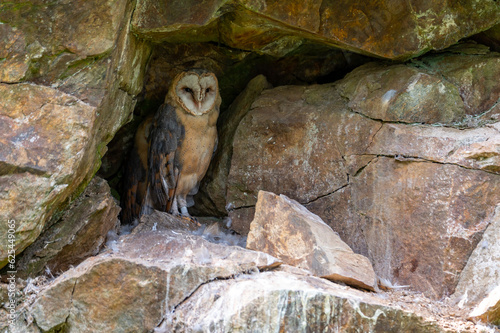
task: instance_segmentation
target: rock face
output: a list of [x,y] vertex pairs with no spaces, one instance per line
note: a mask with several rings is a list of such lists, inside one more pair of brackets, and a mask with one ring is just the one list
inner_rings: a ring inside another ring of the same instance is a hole
[[185,302],[178,307],[174,313],[168,315],[160,332],[232,332],[236,331],[267,332],[281,331],[286,332],[361,332],[442,332],[441,328],[430,322],[426,322],[420,317],[382,303],[379,298],[351,289],[347,289],[315,277],[293,276],[280,272],[265,272],[252,277],[242,276],[226,281],[216,281],[202,286]]
[[490,53],[486,47],[474,44],[464,44],[454,48],[450,48],[448,52],[422,58],[414,61],[410,64],[389,66],[376,63],[372,63],[361,66],[349,73],[339,86],[343,96],[349,99],[348,106],[354,111],[373,119],[379,119],[385,121],[411,123],[430,123],[453,124],[458,125],[464,118],[465,114],[475,116],[484,113],[496,105],[500,92],[496,78],[500,73],[500,59],[497,53]]
[[[122,237],[97,257],[90,258],[59,277],[38,294],[33,304],[19,311],[25,315],[18,316],[16,324],[24,332],[54,331],[81,332],[192,332],[196,331],[213,332],[257,331],[262,332],[277,330],[291,331],[311,329],[345,332],[382,332],[400,331],[437,332],[443,331],[435,322],[427,321],[420,316],[390,305],[388,301],[371,294],[338,285],[326,280],[298,274],[272,271],[281,262],[264,253],[210,243],[200,237],[181,230],[163,230],[163,219],[158,219],[158,228],[155,232],[144,227],[138,232]],[[24,319],[32,317],[33,321],[28,322]],[[172,227],[171,221],[166,224]]]
[[[500,176],[474,170],[469,170],[453,165],[444,165],[423,161],[399,161],[393,158],[379,157],[371,161],[352,181],[351,185],[341,193],[336,193],[332,197],[345,195],[343,204],[332,206],[336,200],[326,197],[310,205],[309,209],[321,216],[320,211],[336,210],[335,215],[325,218],[332,223],[332,228],[352,232],[347,224],[356,228],[356,246],[352,245],[354,251],[368,255],[379,277],[405,285],[409,285],[431,297],[438,298],[452,293],[457,282],[459,275],[482,233],[491,220],[494,208],[500,199],[498,192],[494,189],[500,186]],[[335,220],[336,214],[344,216],[343,220]]]
[[[83,190],[99,167],[100,159],[104,153],[106,144],[114,134],[127,120],[135,104],[135,96],[141,91],[145,65],[149,52],[149,45],[135,38],[129,31],[128,27],[134,5],[127,1],[75,1],[70,3],[42,4],[27,2],[20,5],[9,3],[2,4],[0,12],[0,94],[1,140],[5,148],[0,152],[0,216],[2,220],[16,220],[16,253],[20,252],[36,239],[52,215],[77,197]],[[6,264],[6,246],[4,242],[0,247],[0,267]],[[0,224],[0,232],[6,233],[6,224]]]
[[[348,181],[345,162],[342,158],[341,148],[334,139],[334,132],[329,125],[347,121],[341,117],[349,115],[333,85],[327,85],[320,87],[303,87],[299,86],[281,87],[265,91],[254,103],[251,109],[239,124],[234,137],[233,154],[227,189],[227,205],[231,208],[236,208],[255,205],[258,191],[262,189],[270,192],[284,194],[302,203],[313,200],[324,194],[346,185]],[[359,115],[352,123],[353,126],[363,126],[367,133],[375,133],[380,125],[374,121],[365,120]],[[330,107],[334,108],[336,104],[338,109],[345,110],[337,113],[330,112]]]
[[265,254],[239,248],[210,243],[199,236],[192,235],[182,231],[143,230],[118,241],[112,246],[112,250],[105,252],[97,257],[90,258],[75,269],[64,274],[42,293],[30,311],[40,329],[47,331],[59,327],[67,329],[71,332],[101,331],[116,332],[122,331],[147,332],[155,328],[161,321],[163,316],[171,311],[201,285],[215,279],[225,279],[237,275],[279,265],[279,261]]
[[251,224],[247,240],[247,248],[264,252],[276,257],[285,263],[294,266],[310,271],[313,275],[326,278],[335,281],[340,281],[349,285],[374,291],[377,285],[377,280],[371,264],[366,257],[354,253],[350,247],[341,240],[339,236],[316,215],[312,214],[299,204],[283,195],[278,196],[272,193],[260,191],[256,208],[255,217]]
[[498,264],[500,261],[500,251],[497,239],[500,229],[500,205],[496,207],[495,214],[490,224],[484,233],[481,241],[474,250],[470,257],[468,262],[461,274],[460,279],[455,292],[451,298],[454,302],[472,309],[470,316],[485,322],[491,322],[497,325],[500,324],[500,291],[498,287],[500,284],[500,268]]
[[75,200],[59,221],[52,225],[32,244],[27,248],[17,260],[18,277],[34,277],[42,273],[46,267],[54,274],[59,274],[80,263],[88,257],[97,255],[104,245],[108,232],[115,232],[118,222],[118,215],[120,208],[110,193],[109,186],[105,180],[95,177],[79,198]]
[[[409,285],[431,297],[440,298],[453,292],[468,258],[491,220],[500,197],[495,189],[499,186],[498,115],[498,82],[489,79],[498,69],[499,54],[486,52],[482,47],[465,45],[449,52],[422,58],[412,64],[391,66],[372,64],[362,66],[336,84],[303,87],[289,86],[264,91],[254,103],[236,130],[227,188],[227,205],[235,230],[247,233],[259,190],[282,193],[300,202],[330,225],[353,250],[369,258],[378,276],[395,284]],[[471,59],[476,59],[480,65],[475,65]]]
[[[362,53],[390,59],[406,59],[433,49],[444,49],[462,38],[487,29],[498,23],[500,9],[494,0],[484,1],[480,4],[474,1],[464,1],[458,6],[435,1],[415,1],[397,5],[389,2],[365,1],[293,1],[285,3],[275,3],[271,1],[229,1],[213,0],[204,2],[203,5],[190,2],[167,3],[160,5],[148,0],[140,0],[132,22],[133,30],[142,37],[151,39],[171,42],[186,41],[218,41],[235,48],[261,52],[275,56],[281,56],[295,49],[307,40],[313,40]],[[190,16],[186,13],[197,13]]]
[[[484,288],[491,281],[497,282],[494,270],[482,269],[490,259],[498,258],[493,242],[498,214],[500,171],[500,55],[470,41],[456,42],[469,36],[499,51],[500,7],[497,0],[427,1],[319,1],[217,0],[197,1],[103,0],[41,1],[1,2],[0,8],[0,221],[15,223],[15,247],[20,278],[37,273],[47,266],[57,273],[96,253],[103,245],[105,234],[115,227],[117,209],[104,182],[94,178],[110,141],[121,128],[100,173],[117,191],[127,147],[141,118],[162,104],[168,84],[178,71],[201,66],[217,73],[224,101],[219,124],[220,149],[196,200],[201,213],[232,218],[232,228],[244,235],[249,231],[260,189],[285,194],[322,218],[352,250],[369,258],[377,275],[391,283],[407,285],[436,299],[452,294],[461,278],[455,295],[458,304],[471,308],[471,317],[498,323],[498,289]],[[281,262],[263,253],[208,243],[195,232],[175,231],[185,222],[159,214],[146,217],[140,227],[117,243],[110,242],[108,251],[84,262],[50,284],[32,307],[26,305],[16,324],[19,332],[60,331],[105,331],[200,330],[198,324],[234,332],[242,328],[292,330],[304,326],[335,331],[441,331],[432,323],[389,306],[388,302],[344,289],[293,270],[256,274],[259,269],[272,269]],[[0,267],[6,270],[8,243],[0,241]],[[235,308],[239,291],[251,296]],[[0,235],[6,235],[10,223],[0,223]],[[214,307],[201,313],[199,301]],[[399,62],[383,63],[368,56]],[[255,312],[262,321],[252,321]]]

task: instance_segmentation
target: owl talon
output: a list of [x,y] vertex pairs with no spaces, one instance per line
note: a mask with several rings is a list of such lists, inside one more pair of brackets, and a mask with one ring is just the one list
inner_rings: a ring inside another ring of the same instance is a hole
[[180,216],[181,218],[186,220],[190,222],[195,224],[196,226],[201,227],[201,225],[195,217],[189,216]]

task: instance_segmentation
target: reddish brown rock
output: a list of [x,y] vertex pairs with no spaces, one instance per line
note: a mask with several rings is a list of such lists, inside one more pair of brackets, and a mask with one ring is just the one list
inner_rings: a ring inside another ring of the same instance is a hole
[[255,204],[258,190],[263,190],[284,194],[302,203],[313,200],[326,193],[330,193],[347,184],[347,174],[345,162],[341,155],[362,153],[370,142],[356,139],[372,137],[380,127],[379,123],[348,112],[334,85],[305,87],[296,86],[282,87],[264,91],[238,126],[233,143],[233,155],[230,172],[228,178],[227,199],[228,209],[234,209]]
[[378,276],[400,285],[408,285],[434,298],[440,298],[453,293],[460,273],[491,219],[495,206],[500,200],[499,195],[495,189],[500,185],[500,177],[482,171],[470,170],[452,165],[445,165],[415,160],[398,160],[381,157],[372,161],[351,181],[351,185],[343,191],[320,199],[308,206],[311,211],[316,213],[335,229],[342,230],[343,239],[356,251],[369,257]]
[[41,234],[39,238],[24,251],[17,259],[18,277],[35,277],[47,269],[53,274],[60,274],[73,266],[77,265],[88,257],[97,255],[104,245],[109,231],[116,231],[118,223],[118,214],[120,209],[114,198],[111,196],[109,186],[105,180],[95,177],[79,198],[75,200],[61,218]]
[[464,105],[457,86],[443,80],[440,76],[429,74],[424,71],[408,65],[395,65],[389,66],[376,63],[370,63],[357,68],[346,76],[338,85],[343,96],[349,99],[348,106],[354,111],[371,118],[385,121],[415,123],[452,123],[463,119],[465,114]]
[[456,164],[468,168],[484,170],[489,172],[500,173],[500,122],[478,128],[463,130],[444,127],[410,126],[388,123],[383,125],[366,152],[375,155],[391,155],[401,159],[410,158],[420,158],[441,163]]
[[[146,38],[172,42],[187,41],[220,41],[232,47],[278,56],[282,56],[294,50],[305,41],[311,40],[353,51],[374,56],[391,59],[406,59],[417,56],[427,51],[444,49],[461,39],[487,29],[498,23],[498,14],[500,10],[493,0],[482,2],[480,6],[474,1],[466,1],[458,5],[444,4],[438,1],[417,1],[395,5],[391,2],[361,1],[290,1],[283,3],[250,0],[238,1],[225,1],[213,0],[200,5],[189,2],[167,3],[160,5],[150,1],[145,0],[138,2],[133,21],[134,32]],[[197,13],[192,16],[185,13]]]
[[247,248],[264,252],[276,257],[287,264],[310,271],[313,275],[335,281],[343,282],[349,285],[374,291],[377,284],[377,278],[370,263],[366,257],[354,253],[348,245],[343,242],[337,234],[316,215],[311,213],[297,202],[282,195],[278,195],[260,190],[254,219],[251,224],[247,240]]
[[[107,143],[118,129],[128,120],[135,104],[135,98],[141,89],[145,65],[149,52],[149,46],[132,35],[128,28],[133,9],[132,4],[125,1],[112,2],[78,1],[70,4],[25,2],[21,5],[10,3],[3,4],[0,13],[1,29],[7,34],[0,37],[0,79],[13,84],[0,84],[1,141],[5,147],[0,154],[0,202],[1,218],[16,220],[16,253],[20,252],[35,240],[55,212],[60,211],[80,195],[99,167],[100,159],[105,152]],[[0,268],[5,264],[6,243],[0,245]],[[27,79],[35,83],[21,83]]]
[[[218,212],[226,212],[226,206],[227,178],[229,173],[233,151],[233,139],[237,128],[241,120],[249,110],[254,100],[260,95],[263,90],[271,88],[271,85],[263,75],[260,75],[251,80],[243,92],[238,96],[225,113],[220,116],[221,127],[218,129],[219,141],[217,150],[210,164],[205,181],[199,190],[209,198],[202,198],[202,200],[208,200],[214,205]],[[198,201],[199,196],[194,199]]]

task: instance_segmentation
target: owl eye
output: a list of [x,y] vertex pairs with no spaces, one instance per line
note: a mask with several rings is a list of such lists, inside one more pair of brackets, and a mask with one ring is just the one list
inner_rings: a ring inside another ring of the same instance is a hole
[[188,93],[192,93],[192,89],[191,89],[187,87],[183,88],[184,91]]
[[208,93],[212,90],[210,88],[206,88],[205,94],[206,93]]

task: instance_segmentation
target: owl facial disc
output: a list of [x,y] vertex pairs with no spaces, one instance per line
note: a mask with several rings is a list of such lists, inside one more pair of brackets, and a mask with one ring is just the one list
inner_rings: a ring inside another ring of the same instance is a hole
[[198,116],[203,114],[211,110],[216,102],[218,91],[218,83],[214,74],[210,73],[206,73],[199,75],[193,72],[187,72],[180,77],[175,87],[176,97],[185,111],[193,115]]

